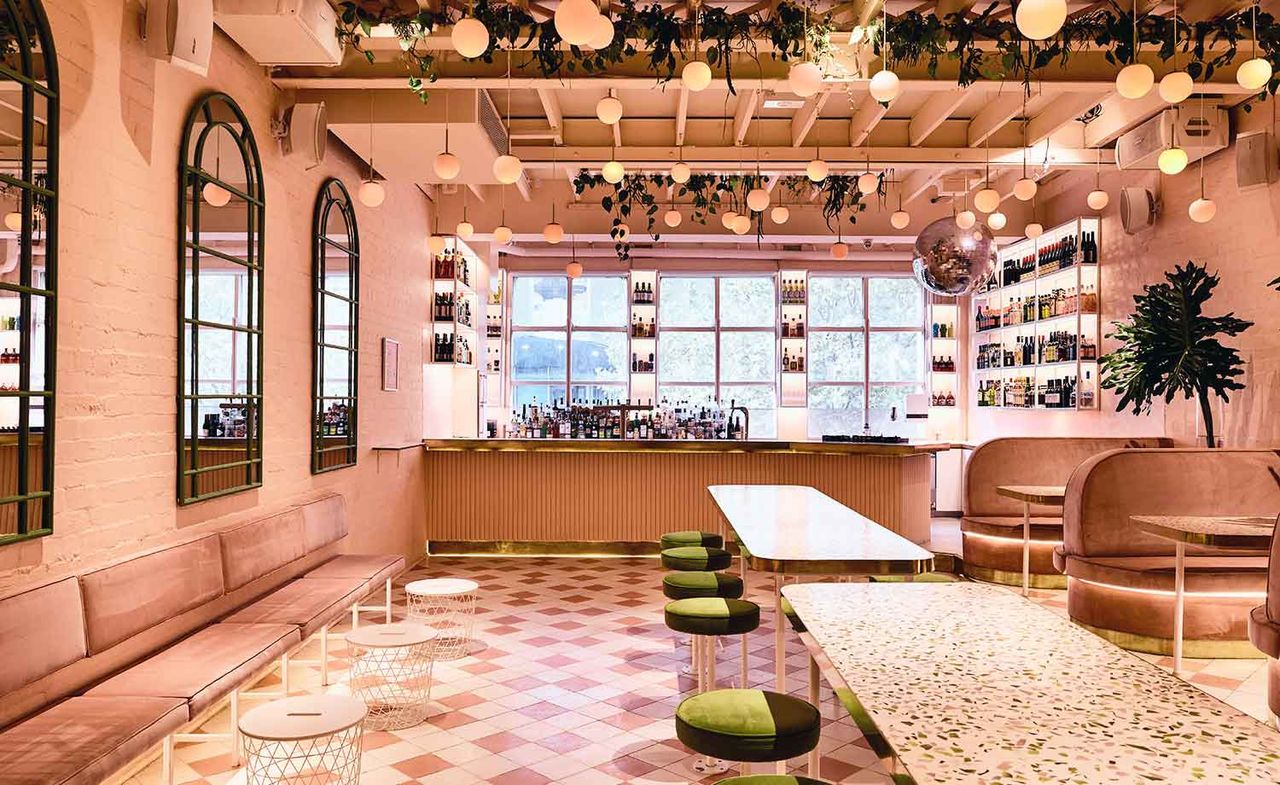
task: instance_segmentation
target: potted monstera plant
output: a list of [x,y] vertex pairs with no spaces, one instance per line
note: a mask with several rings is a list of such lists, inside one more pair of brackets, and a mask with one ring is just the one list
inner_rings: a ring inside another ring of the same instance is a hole
[[1243,361],[1235,348],[1220,343],[1219,336],[1237,336],[1254,324],[1230,314],[1209,317],[1204,309],[1220,279],[1202,266],[1190,261],[1165,274],[1165,282],[1147,285],[1142,293],[1134,296],[1135,310],[1127,322],[1113,322],[1114,331],[1106,336],[1120,342],[1119,347],[1101,358],[1101,387],[1119,392],[1117,412],[1131,406],[1135,414],[1149,412],[1152,400],[1161,396],[1167,404],[1177,396],[1197,399],[1204,423],[1207,447],[1216,447],[1216,442],[1210,395],[1229,401],[1229,392],[1245,388],[1236,378],[1242,374]]

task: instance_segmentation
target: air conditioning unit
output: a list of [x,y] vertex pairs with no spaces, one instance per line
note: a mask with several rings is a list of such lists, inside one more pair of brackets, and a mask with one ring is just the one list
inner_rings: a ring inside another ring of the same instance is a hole
[[299,158],[309,167],[323,163],[327,149],[328,129],[325,103],[321,101],[316,103],[297,103],[285,110],[283,119],[284,127],[281,138],[284,155]]
[[203,76],[207,75],[212,45],[213,23],[213,0],[149,0],[145,16],[145,33],[146,51],[151,57],[175,65]]
[[289,66],[338,66],[342,60],[342,47],[336,32],[337,18],[334,10],[327,0],[214,0],[214,22],[259,64]]
[[1115,150],[1116,167],[1122,170],[1153,170],[1158,168],[1157,160],[1161,152],[1176,144],[1187,152],[1189,162],[1193,162],[1226,148],[1229,143],[1229,118],[1226,109],[1206,108],[1203,112],[1194,107],[1167,109],[1117,139]]

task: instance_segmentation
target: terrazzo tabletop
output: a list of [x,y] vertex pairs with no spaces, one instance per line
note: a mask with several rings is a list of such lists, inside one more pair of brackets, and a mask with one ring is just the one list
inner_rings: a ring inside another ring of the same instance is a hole
[[855,695],[897,757],[890,772],[911,775],[898,781],[914,783],[1128,785],[1135,783],[1280,783],[1280,734],[1170,674],[1005,589],[973,583],[809,584],[786,585],[783,591],[832,666]]
[[1250,547],[1266,547],[1276,524],[1276,518],[1271,516],[1131,516],[1131,520],[1138,528],[1165,538],[1196,544]]

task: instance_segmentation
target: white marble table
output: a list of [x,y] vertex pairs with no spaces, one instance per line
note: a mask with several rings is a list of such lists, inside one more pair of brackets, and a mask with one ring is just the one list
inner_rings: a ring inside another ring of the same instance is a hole
[[996,487],[997,494],[1023,502],[1023,572],[1022,595],[1029,595],[1029,574],[1030,532],[1031,504],[1055,506],[1061,506],[1065,500],[1065,486],[1018,485],[1005,485]]
[[1084,785],[1280,783],[1280,733],[1221,702],[1171,674],[1003,588],[974,583],[816,584],[787,585],[783,590],[807,628],[804,638],[828,679],[898,783],[973,785],[1065,783]]

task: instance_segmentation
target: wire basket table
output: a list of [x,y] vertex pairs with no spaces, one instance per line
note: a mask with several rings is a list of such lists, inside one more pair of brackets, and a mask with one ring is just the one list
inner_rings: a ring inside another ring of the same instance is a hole
[[351,651],[350,686],[354,694],[364,701],[369,709],[365,724],[371,730],[401,729],[418,725],[427,718],[430,695],[433,660],[433,643],[437,637],[437,631],[430,627],[415,623],[395,623],[362,627],[347,633],[345,638]]
[[436,630],[437,636],[434,645],[434,656],[436,660],[453,660],[468,655],[471,641],[479,587],[475,581],[455,578],[415,580],[405,586],[408,619],[426,625]]
[[356,785],[359,781],[363,725],[367,712],[366,706],[360,699],[339,695],[318,695],[288,698],[265,704],[245,713],[238,723],[244,746],[246,780],[249,785]]

